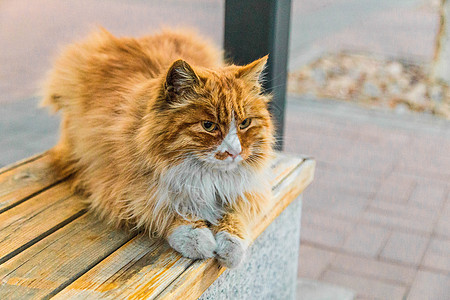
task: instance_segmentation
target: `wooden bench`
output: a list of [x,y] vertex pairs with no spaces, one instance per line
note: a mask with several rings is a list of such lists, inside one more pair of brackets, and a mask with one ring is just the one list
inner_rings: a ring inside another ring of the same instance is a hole
[[[250,248],[246,262],[239,268],[230,270],[220,267],[215,259],[195,261],[182,257],[171,249],[164,241],[151,239],[143,235],[131,236],[124,232],[112,230],[85,211],[80,196],[70,193],[67,179],[57,177],[49,171],[49,157],[44,153],[0,170],[0,299],[50,298],[63,299],[107,298],[196,299],[204,293],[203,298],[241,298],[244,293],[262,293],[261,289],[270,289],[277,293],[283,292],[294,296],[299,242],[300,200],[294,201],[312,180],[315,162],[305,157],[294,157],[278,154],[272,166],[272,187],[275,200],[273,207],[268,208],[266,213],[258,217],[252,228],[254,243]],[[290,285],[286,291],[278,291],[271,283],[278,284],[283,281]],[[267,266],[281,260],[284,255],[289,261],[280,266]],[[276,267],[278,279],[266,269]],[[249,275],[249,268],[253,268],[253,274],[267,278],[259,279]],[[260,288],[254,284],[257,280],[265,280]],[[273,226],[272,235],[262,238]],[[280,255],[272,257],[277,250]],[[277,219],[284,222],[277,225]],[[263,251],[273,251],[268,254]]]

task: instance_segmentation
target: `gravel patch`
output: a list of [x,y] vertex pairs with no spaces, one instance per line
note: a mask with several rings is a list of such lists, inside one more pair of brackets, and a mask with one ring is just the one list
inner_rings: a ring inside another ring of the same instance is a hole
[[417,112],[450,119],[450,87],[444,83],[431,81],[427,66],[401,61],[361,54],[349,53],[327,54],[296,71],[289,74],[288,88],[291,93],[358,103],[365,106],[387,108],[391,109],[400,114],[410,112]]

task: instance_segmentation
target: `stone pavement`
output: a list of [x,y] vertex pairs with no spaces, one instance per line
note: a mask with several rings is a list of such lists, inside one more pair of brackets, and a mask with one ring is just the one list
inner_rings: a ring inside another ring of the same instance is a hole
[[[129,35],[136,36],[149,33],[162,26],[177,27],[194,27],[221,46],[223,39],[224,0],[153,0],[141,1],[97,0],[62,1],[54,0],[5,0],[0,2],[0,83],[0,103],[18,101],[37,95],[42,81],[52,62],[62,46],[81,38],[100,25],[117,35]],[[293,71],[308,61],[327,51],[346,51],[368,52],[386,56],[430,62],[433,55],[435,34],[439,20],[436,9],[432,9],[432,4],[438,0],[292,0],[289,67]]]
[[304,195],[299,268],[299,276],[339,285],[355,290],[359,298],[394,299],[448,299],[450,290],[450,122],[422,116],[400,116],[390,112],[370,110],[332,101],[320,101],[290,96],[286,124],[286,151],[294,153],[308,153],[317,159],[316,179]]
[[62,47],[72,42],[83,38],[92,31],[102,26],[114,34],[120,36],[126,35],[137,36],[148,34],[162,27],[167,26],[172,28],[185,27],[195,28],[204,35],[209,37],[218,45],[222,45],[223,33],[224,1],[216,0],[149,0],[143,1],[99,0],[95,1],[87,0],[70,1],[48,0],[2,0],[0,6],[0,103],[26,99],[37,94],[46,72],[51,68],[52,62]]
[[326,52],[350,51],[406,60],[419,61],[427,64],[431,62],[434,53],[435,37],[439,22],[437,3],[441,0],[301,0],[293,0],[291,28],[290,60],[289,65],[290,70],[295,70]]

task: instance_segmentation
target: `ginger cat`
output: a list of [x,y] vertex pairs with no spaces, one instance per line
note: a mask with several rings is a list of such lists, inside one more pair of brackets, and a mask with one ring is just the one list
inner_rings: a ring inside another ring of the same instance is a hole
[[188,258],[202,258],[216,257],[223,266],[235,267],[242,261],[248,244],[248,229],[252,216],[261,210],[270,198],[270,187],[267,177],[268,164],[273,153],[273,126],[268,109],[269,96],[262,94],[259,80],[266,63],[267,56],[245,66],[226,65],[222,61],[220,51],[193,33],[167,31],[137,39],[115,37],[105,30],[100,30],[84,41],[69,46],[57,60],[47,82],[43,104],[62,111],[61,139],[50,152],[58,172],[72,176],[74,189],[85,194],[90,209],[114,226],[125,226],[131,230],[141,230],[166,239],[172,248]]

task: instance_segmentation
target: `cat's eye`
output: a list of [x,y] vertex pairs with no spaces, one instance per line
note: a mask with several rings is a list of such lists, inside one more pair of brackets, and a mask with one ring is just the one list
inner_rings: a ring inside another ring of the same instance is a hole
[[250,118],[246,118],[248,119],[243,120],[239,126],[240,129],[244,129],[248,127],[251,123],[251,119]]
[[208,132],[212,132],[216,130],[217,129],[217,125],[215,123],[208,121],[202,121],[201,123],[203,128]]

